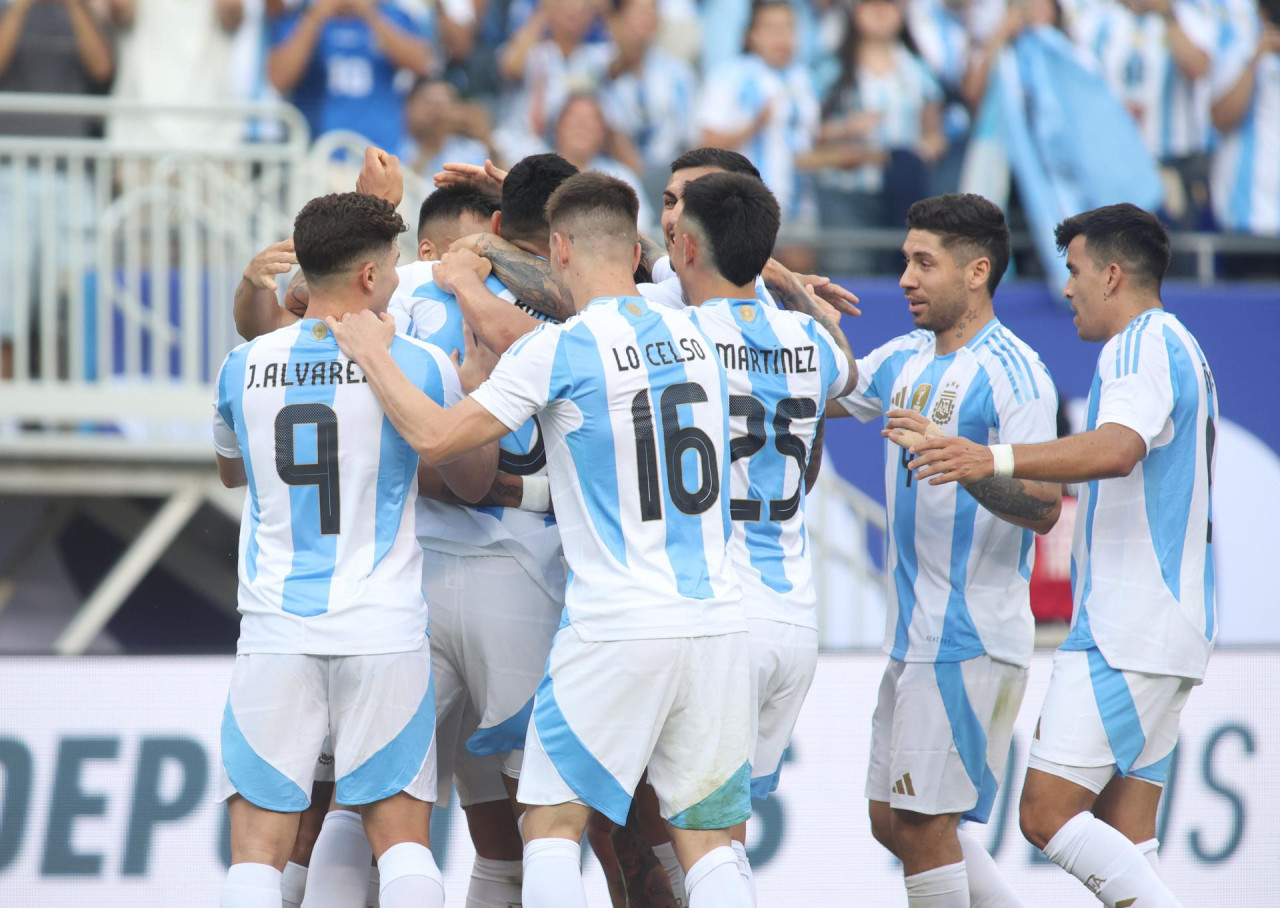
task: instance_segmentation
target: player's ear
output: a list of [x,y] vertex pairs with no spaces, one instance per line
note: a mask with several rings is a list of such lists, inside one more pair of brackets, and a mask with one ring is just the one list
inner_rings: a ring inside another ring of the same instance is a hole
[[561,267],[567,266],[568,258],[568,244],[564,237],[558,232],[552,232],[551,236],[550,251],[557,264]]
[[491,232],[497,236],[501,236],[501,211],[495,211],[491,217]]
[[440,252],[436,248],[433,242],[428,238],[425,237],[420,240],[418,247],[418,259],[421,261],[434,261],[440,259]]
[[975,290],[985,288],[989,276],[991,264],[989,259],[984,256],[980,256],[972,261],[969,266],[969,281],[970,289]]
[[377,278],[377,264],[372,261],[366,261],[362,265],[358,274],[359,283],[362,290],[367,293],[372,292],[376,284]]
[[641,243],[638,240],[633,246],[633,257],[632,272],[634,273],[639,267],[643,251]]

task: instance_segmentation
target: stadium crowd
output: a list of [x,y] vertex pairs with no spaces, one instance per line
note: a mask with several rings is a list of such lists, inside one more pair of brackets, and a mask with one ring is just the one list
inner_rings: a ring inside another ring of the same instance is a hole
[[[965,151],[982,132],[983,114],[1011,90],[1031,109],[1050,110],[1076,85],[1106,85],[1111,102],[1130,113],[1135,130],[1118,138],[1122,160],[1144,156],[1159,169],[1163,218],[1177,228],[1280,235],[1280,4],[1267,0],[775,0],[307,0],[0,0],[0,91],[109,92],[120,98],[183,104],[280,95],[302,110],[315,137],[333,130],[354,130],[429,178],[445,160],[508,163],[553,149],[574,163],[616,175],[640,190],[643,220],[651,222],[671,158],[699,144],[738,150],[756,165],[783,207],[784,225],[825,229],[900,225],[909,203],[937,192],[990,188],[964,184]],[[137,116],[109,123],[108,133],[158,143],[231,141],[223,127]],[[0,134],[81,134],[96,128],[89,120],[4,115]],[[1036,78],[1046,59],[1070,58],[1067,80]],[[842,270],[867,266],[852,253],[834,265]]]

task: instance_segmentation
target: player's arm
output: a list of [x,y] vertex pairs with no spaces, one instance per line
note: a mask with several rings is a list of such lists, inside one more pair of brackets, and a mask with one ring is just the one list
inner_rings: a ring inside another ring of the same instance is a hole
[[487,273],[486,261],[468,250],[445,253],[432,273],[435,284],[454,295],[463,314],[464,320],[475,332],[487,347],[500,356],[517,340],[538,326],[539,321],[496,295],[485,285],[484,277]]
[[374,0],[360,0],[360,11],[381,50],[396,67],[411,70],[416,76],[425,76],[429,71],[433,62],[431,44],[420,34],[403,28],[384,12]]
[[[1042,534],[1050,531],[1056,523],[1061,509],[1061,481],[1055,482],[1050,478],[1030,476],[1012,477],[996,477],[993,470],[985,474],[977,473],[954,477],[983,507],[1006,521]],[[922,414],[910,409],[892,409],[886,414],[888,421],[882,434],[914,454],[919,450],[931,451],[943,442],[950,451],[970,446],[991,456],[991,449],[962,437],[944,437],[935,424]],[[907,465],[908,469],[915,470],[917,480],[934,476],[932,471],[918,469],[918,458]],[[950,481],[933,478],[931,484]],[[1044,445],[1017,445],[1032,448]]]
[[767,264],[764,274],[766,286],[780,305],[789,310],[801,312],[810,316],[829,333],[850,364],[847,385],[834,396],[842,397],[851,392],[857,385],[857,366],[848,341],[840,327],[838,314],[828,306],[821,305],[796,275],[780,265],[775,268]]
[[[253,258],[243,273],[234,295],[233,315],[238,333],[247,341],[297,321],[302,314],[280,306],[277,297],[277,275],[287,273],[297,262],[292,237],[264,248]],[[305,281],[300,270],[289,286],[289,298],[305,310]]]
[[226,488],[237,488],[247,485],[247,477],[242,458],[231,458],[218,453],[216,457],[219,479]]
[[336,0],[319,0],[298,14],[298,18],[288,37],[270,49],[267,60],[267,75],[274,87],[283,94],[291,92],[302,79],[312,59],[322,31],[328,20],[336,14],[338,4]]
[[641,247],[641,257],[638,271],[643,269],[644,279],[637,278],[637,283],[646,283],[652,280],[652,270],[655,263],[667,255],[665,248],[641,232],[637,234]]
[[520,249],[502,238],[492,234],[478,234],[458,240],[450,249],[468,249],[492,262],[493,271],[506,287],[511,290],[522,303],[557,320],[566,320],[574,314],[571,306],[560,298],[559,290],[552,278],[549,263]]
[[380,316],[367,311],[346,316],[342,323],[331,317],[326,320],[343,353],[360,365],[384,411],[399,433],[427,463],[438,465],[451,463],[471,451],[498,440],[510,430],[469,397],[447,410],[441,407],[407,378],[390,355],[389,348],[395,332],[394,320],[384,313]]
[[456,505],[480,507],[503,507],[520,508],[524,500],[525,477],[499,471],[495,475],[489,487],[477,500],[464,500],[444,481],[440,472],[436,468],[424,463],[418,467],[419,496]]

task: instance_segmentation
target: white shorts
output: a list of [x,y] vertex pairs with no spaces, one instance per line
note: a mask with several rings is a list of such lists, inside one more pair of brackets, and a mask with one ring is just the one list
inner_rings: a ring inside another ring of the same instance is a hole
[[423,587],[430,609],[432,659],[437,693],[437,713],[441,716],[454,711],[464,701],[480,719],[465,740],[468,751],[478,756],[501,755],[501,769],[518,778],[523,747],[535,694],[545,670],[547,656],[563,610],[512,556],[461,556],[423,550]]
[[882,680],[874,713],[866,795],[870,801],[887,801],[891,807],[927,815],[962,814],[965,820],[987,822],[1008,759],[1014,723],[1025,691],[1028,669],[983,655],[963,662],[943,663],[889,661]]
[[704,637],[586,642],[568,625],[556,634],[546,676],[538,689],[517,799],[525,805],[586,804],[620,825],[626,822],[632,795],[645,770],[658,798],[661,815],[675,827],[691,829],[726,829],[746,820],[750,813],[749,733],[750,729],[749,645],[746,632]]
[[1051,773],[1099,794],[1114,775],[1137,777],[1161,787],[1166,782],[1173,749],[1176,743],[1181,712],[1196,681],[1175,676],[1148,674],[1112,668],[1097,648],[1080,651],[1056,651],[1049,685],[1030,750],[1028,767]]
[[422,801],[436,800],[435,705],[428,644],[425,636],[419,649],[410,652],[353,656],[320,656],[285,654],[237,655],[221,731],[223,771],[219,797],[224,800],[236,792],[261,808],[292,813],[306,808],[326,734],[331,737],[337,802],[348,805],[370,804],[402,791]]
[[437,776],[440,781],[437,806],[444,807],[450,803],[450,779],[457,790],[460,805],[465,808],[474,804],[508,800],[509,795],[503,781],[503,757],[497,754],[480,756],[468,752],[466,741],[478,728],[478,716],[467,697],[455,697],[446,712],[441,712],[441,702],[437,683],[437,722],[436,726]]
[[751,797],[757,800],[764,799],[778,787],[782,761],[804,701],[816,671],[818,651],[818,635],[815,629],[764,619],[750,619],[748,623],[751,654],[751,680],[754,709],[751,715]]

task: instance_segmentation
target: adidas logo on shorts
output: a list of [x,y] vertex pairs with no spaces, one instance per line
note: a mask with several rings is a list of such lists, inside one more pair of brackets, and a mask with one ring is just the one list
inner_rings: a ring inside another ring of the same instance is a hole
[[909,796],[916,796],[909,773],[905,773],[902,777],[895,782],[893,786],[893,791],[898,794]]

